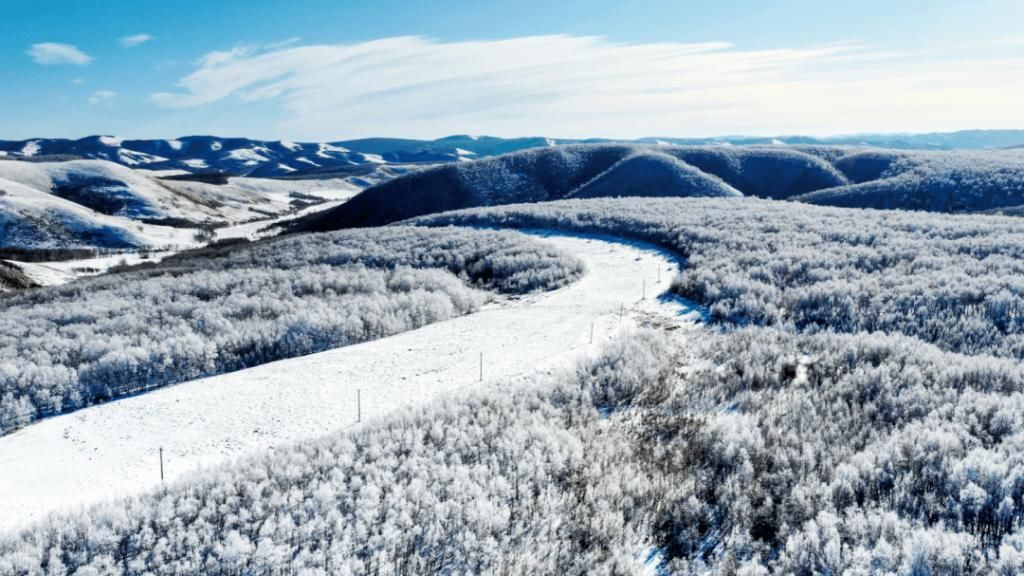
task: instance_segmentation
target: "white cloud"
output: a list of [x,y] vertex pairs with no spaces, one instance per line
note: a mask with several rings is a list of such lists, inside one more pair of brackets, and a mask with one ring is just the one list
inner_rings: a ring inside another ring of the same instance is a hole
[[94,92],[89,96],[88,100],[90,104],[96,104],[110,100],[116,97],[117,93],[113,91],[107,90],[99,90]]
[[938,58],[934,55],[891,53],[845,43],[794,49],[742,50],[725,43],[613,43],[597,37],[539,36],[493,41],[440,42],[418,37],[398,37],[346,45],[241,46],[202,57],[195,71],[179,81],[179,92],[152,94],[152,102],[167,108],[197,108],[228,102],[278,103],[283,118],[276,130],[283,136],[317,139],[387,134],[427,137],[459,132],[505,135],[612,136],[802,133],[819,134],[898,130],[915,131],[1024,125],[1024,76],[1019,74],[1024,57]]
[[65,64],[84,65],[89,63],[93,58],[82,51],[74,45],[59,43],[38,43],[32,45],[26,52],[37,64],[46,65]]
[[155,38],[148,34],[139,34],[122,37],[119,41],[124,47],[133,47],[152,40]]

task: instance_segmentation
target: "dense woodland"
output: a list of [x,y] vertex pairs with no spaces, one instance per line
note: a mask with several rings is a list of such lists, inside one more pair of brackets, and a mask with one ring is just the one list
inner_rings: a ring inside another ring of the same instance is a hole
[[485,231],[397,228],[382,230],[336,233],[214,248],[169,258],[164,262],[4,298],[0,310],[0,434],[44,416],[64,412],[155,387],[378,338],[470,312],[486,299],[486,291],[512,295],[560,286],[582,273],[581,262],[519,235]]
[[1024,228],[1016,218],[988,216],[952,216],[894,211],[867,211],[805,206],[751,199],[599,199],[471,210],[418,219],[417,224],[456,224],[554,228],[610,234],[648,241],[670,249],[687,259],[687,266],[674,283],[674,291],[709,307],[714,321],[731,325],[760,324],[803,331],[886,332],[910,335],[952,351],[1024,358]]
[[649,331],[626,335],[573,373],[547,378],[512,390],[495,388],[400,413],[356,433],[338,433],[316,442],[286,447],[199,475],[159,493],[99,507],[82,516],[55,518],[0,543],[0,571],[13,574],[68,573],[350,574],[502,573],[635,574],[650,560],[672,574],[1014,574],[1024,570],[1024,540],[1018,534],[1024,514],[1024,461],[1019,430],[1024,409],[1024,370],[1013,360],[956,355],[909,338],[879,335],[790,334],[767,328],[748,328],[716,335],[696,345]]
[[[590,199],[478,209],[417,219],[415,224],[553,228],[614,235],[656,243],[685,257],[686,266],[672,290],[711,309],[710,325],[697,336],[654,330],[623,334],[595,358],[582,360],[576,370],[517,385],[476,390],[392,415],[361,429],[275,450],[195,475],[161,492],[104,505],[77,516],[56,517],[0,540],[0,573],[319,574],[635,574],[652,565],[667,574],[1024,574],[1024,381],[1022,323],[1024,233],[1015,218],[844,209],[740,198],[715,199]],[[453,246],[440,242],[427,267],[451,271],[474,283],[512,292],[558,284],[580,272],[554,251],[536,259],[533,243],[506,259],[513,274],[474,273]],[[197,275],[216,266],[235,275],[289,247],[306,266],[328,267],[306,235],[240,249],[229,247],[121,275],[159,280],[178,270]],[[353,233],[332,250],[340,250],[360,234],[430,236],[422,230],[398,227]],[[360,256],[387,258],[396,245],[370,242]],[[440,238],[472,234],[461,228],[440,228]],[[421,256],[396,263],[416,268],[428,265]]]
[[543,202],[575,198],[616,197],[753,197],[846,207],[912,210],[946,213],[969,213],[999,210],[1017,214],[1024,208],[1024,151],[903,151],[856,147],[818,146],[694,146],[615,144],[580,144],[532,149],[466,163],[447,164],[386,182],[365,190],[344,205],[299,220],[292,228],[302,231],[374,226],[444,211],[527,202]]

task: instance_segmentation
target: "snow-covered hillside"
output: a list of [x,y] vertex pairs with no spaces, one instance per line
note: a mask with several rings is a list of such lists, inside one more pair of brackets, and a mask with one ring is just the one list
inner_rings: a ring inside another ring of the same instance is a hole
[[213,136],[191,136],[168,140],[131,140],[108,136],[92,136],[76,140],[43,138],[18,141],[0,141],[0,157],[16,159],[65,159],[78,158],[110,161],[130,168],[165,171],[178,170],[194,173],[214,172],[255,177],[279,177],[306,173],[315,174],[323,170],[344,169],[381,163],[445,162],[458,160],[461,154],[452,146],[390,150],[382,154],[378,147],[369,146],[360,151],[350,149],[342,144],[252,140],[247,138],[224,138]]
[[[229,461],[246,453],[301,439],[311,439],[336,429],[357,424],[357,391],[361,390],[362,421],[459,389],[494,384],[538,371],[571,367],[578,355],[591,352],[620,330],[643,323],[691,327],[701,316],[684,302],[664,295],[679,265],[664,252],[642,244],[629,244],[593,238],[556,235],[544,239],[585,261],[589,271],[580,281],[554,292],[496,303],[479,312],[387,338],[178,385],[42,421],[0,439],[0,529],[12,529],[50,512],[73,509],[127,494],[136,494],[160,485],[159,447],[164,449],[164,474],[170,483],[196,468]],[[481,353],[483,360],[483,383],[480,379]]]
[[[0,248],[184,248],[200,244],[205,239],[196,237],[198,229],[220,228],[282,218],[312,206],[345,200],[367,186],[384,181],[407,171],[400,167],[385,166],[357,176],[307,180],[262,179],[241,177],[225,178],[222,183],[166,177],[166,173],[134,170],[112,162],[95,159],[63,162],[0,162]],[[223,237],[239,236],[234,232],[226,231]]]
[[722,147],[604,144],[581,144],[537,148],[469,162],[445,164],[392,180],[366,190],[344,205],[298,222],[294,228],[300,231],[318,231],[384,224],[426,214],[464,208],[526,202],[542,202],[574,197],[656,196],[697,197],[763,196],[779,199],[815,190],[848,184],[847,178],[825,159],[808,152],[786,147]]
[[634,140],[618,140],[595,138],[585,140],[544,137],[501,138],[488,136],[454,135],[434,140],[394,138],[369,138],[331,142],[309,142],[273,141],[213,136],[188,136],[172,139],[125,139],[112,136],[90,136],[79,139],[46,138],[0,141],[0,157],[27,159],[53,157],[97,159],[112,161],[129,167],[159,170],[177,169],[191,172],[216,171],[232,174],[262,177],[309,173],[383,162],[390,163],[447,162],[498,155],[531,148],[584,143],[615,142],[636,144],[679,145],[868,146],[899,149],[997,149],[1024,145],[1024,130],[974,130],[946,133],[918,134],[873,134],[820,138],[795,135],[753,137],[739,136],[700,138],[651,137]]
[[367,189],[342,206],[296,222],[294,231],[319,231],[384,224],[418,216],[456,209],[575,198],[630,196],[697,197],[752,197],[859,208],[878,208],[958,213],[1013,209],[1024,204],[1024,151],[907,151],[828,146],[696,146],[620,144],[601,143],[542,147],[469,162],[446,164],[395,179]]

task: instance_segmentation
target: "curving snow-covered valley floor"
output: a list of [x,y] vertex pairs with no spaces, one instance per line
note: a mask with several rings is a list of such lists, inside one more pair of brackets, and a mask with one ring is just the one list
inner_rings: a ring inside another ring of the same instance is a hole
[[[159,447],[164,449],[164,478],[170,483],[198,467],[218,464],[260,449],[322,435],[336,429],[357,425],[357,389],[361,396],[362,422],[408,404],[425,402],[445,392],[523,377],[532,373],[571,365],[580,354],[591,352],[618,331],[651,320],[687,328],[695,326],[700,315],[681,301],[663,296],[678,268],[677,262],[651,246],[575,236],[545,234],[546,240],[583,259],[589,272],[573,285],[552,292],[490,304],[479,312],[387,338],[185,383],[41,421],[0,439],[0,532],[18,528],[51,512],[73,510],[113,498],[142,492],[160,485]],[[481,353],[483,360],[483,383],[479,382]]]

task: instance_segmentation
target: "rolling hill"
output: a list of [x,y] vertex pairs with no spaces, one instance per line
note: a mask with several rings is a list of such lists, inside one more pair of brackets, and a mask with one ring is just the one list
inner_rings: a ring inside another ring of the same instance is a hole
[[998,149],[1024,146],[1024,130],[969,130],[956,132],[919,134],[866,134],[820,138],[798,135],[764,136],[729,136],[698,138],[651,137],[634,140],[617,140],[604,138],[572,139],[542,137],[503,138],[488,136],[454,135],[432,140],[380,137],[317,143],[196,135],[170,139],[124,139],[112,136],[90,136],[78,139],[42,138],[0,141],[0,158],[60,160],[71,159],[93,159],[106,160],[135,168],[197,172],[213,171],[257,177],[309,176],[360,165],[451,162],[500,155],[530,148],[577,144],[603,143],[707,146],[791,145],[796,146],[861,146],[908,150]]
[[298,220],[292,226],[293,231],[319,231],[386,224],[417,216],[454,209],[573,198],[631,196],[710,197],[748,196],[851,208],[899,209],[949,213],[1017,212],[1024,203],[1024,152],[1011,150],[965,151],[914,151],[828,146],[687,146],[602,143],[539,148],[468,162],[446,164],[369,188],[344,205]]
[[796,201],[843,207],[912,210],[954,213],[981,212],[1024,206],[1024,151],[949,152],[937,153],[900,153],[889,151],[853,153],[836,163],[850,177],[851,185],[819,190],[794,197]]
[[281,180],[246,178],[158,177],[157,173],[131,169],[112,162],[100,160],[78,160],[61,162],[0,161],[0,248],[42,249],[65,248],[145,248],[195,245],[195,231],[279,217],[311,205],[347,198],[360,189],[403,172],[400,167],[383,166],[350,177],[308,180]]
[[386,156],[370,151],[358,152],[336,144],[254,140],[246,138],[224,138],[213,136],[190,136],[168,140],[128,140],[110,136],[92,136],[76,140],[62,139],[35,139],[15,141],[0,141],[0,157],[23,160],[48,160],[85,159],[105,160],[133,168],[152,170],[176,170],[193,173],[214,171],[236,176],[271,177],[295,175],[320,169],[391,163],[438,162],[457,160],[460,156],[455,150],[401,150],[388,152]]
[[576,197],[635,196],[712,197],[737,197],[745,195],[783,198],[821,188],[848,184],[848,180],[828,162],[816,156],[788,148],[774,147],[687,147],[656,145],[578,144],[533,149],[476,161],[443,165],[367,189],[345,204],[297,221],[293,228],[297,231],[318,231],[385,224],[425,214],[456,209],[524,202],[537,202]]

